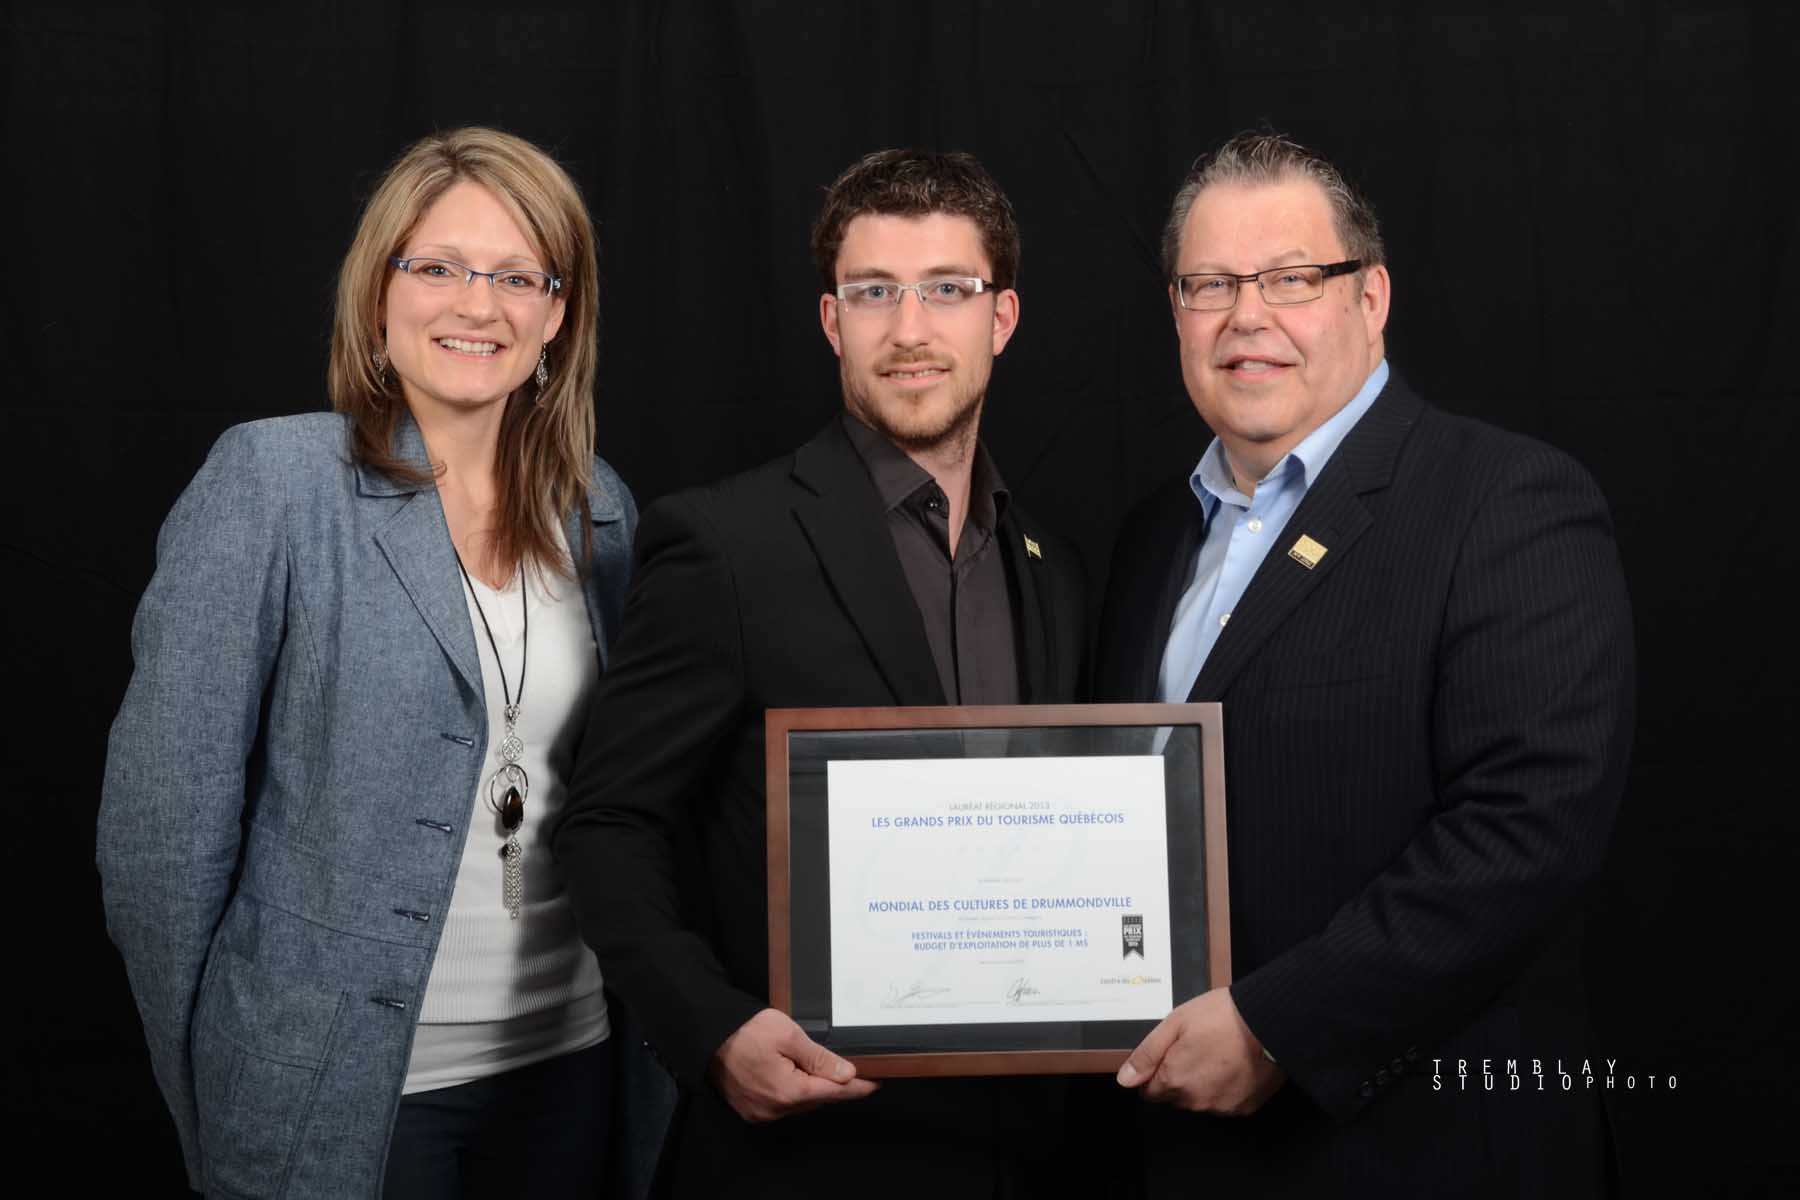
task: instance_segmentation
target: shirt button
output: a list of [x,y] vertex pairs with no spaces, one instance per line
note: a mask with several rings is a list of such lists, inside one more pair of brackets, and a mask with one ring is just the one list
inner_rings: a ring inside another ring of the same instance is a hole
[[1262,529],[1263,523],[1260,518],[1253,518],[1247,522],[1247,528],[1250,533],[1258,533]]
[[1225,627],[1229,622],[1231,615],[1230,613],[1225,613],[1220,616],[1219,623],[1221,627]]

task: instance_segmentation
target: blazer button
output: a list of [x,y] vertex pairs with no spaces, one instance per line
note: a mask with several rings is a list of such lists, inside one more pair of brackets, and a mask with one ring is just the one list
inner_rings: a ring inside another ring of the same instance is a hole
[[1406,1069],[1406,1063],[1403,1059],[1396,1057],[1390,1064],[1390,1070],[1396,1076],[1403,1074]]
[[1374,1093],[1374,1087],[1368,1082],[1364,1080],[1359,1090],[1362,1097],[1366,1099],[1371,1098]]
[[1387,1070],[1384,1068],[1377,1071],[1375,1079],[1377,1086],[1382,1087],[1386,1086],[1390,1078]]
[[1414,1046],[1408,1048],[1405,1053],[1405,1057],[1408,1062],[1417,1062],[1419,1056],[1418,1047]]

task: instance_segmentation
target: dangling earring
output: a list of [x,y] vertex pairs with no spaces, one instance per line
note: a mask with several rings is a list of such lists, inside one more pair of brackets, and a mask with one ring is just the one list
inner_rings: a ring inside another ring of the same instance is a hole
[[537,395],[534,402],[541,403],[542,394],[549,381],[549,373],[547,365],[547,348],[540,349],[540,357],[535,370],[534,376],[537,387]]
[[382,350],[378,348],[371,354],[371,361],[378,376],[385,376],[387,364],[387,359],[385,354]]

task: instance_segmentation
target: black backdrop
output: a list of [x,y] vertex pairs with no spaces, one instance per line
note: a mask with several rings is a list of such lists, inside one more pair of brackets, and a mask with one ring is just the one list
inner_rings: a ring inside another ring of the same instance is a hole
[[1795,817],[1790,783],[1795,657],[1784,589],[1794,537],[1777,498],[1796,449],[1791,339],[1800,310],[1798,20],[1792,5],[1665,0],[1417,5],[919,0],[883,3],[521,1],[508,7],[381,0],[290,6],[16,3],[3,10],[5,217],[3,626],[12,747],[5,1138],[79,1178],[126,1167],[152,1194],[179,1174],[117,958],[103,936],[91,850],[105,733],[128,673],[127,627],[163,514],[226,424],[321,407],[332,275],[373,178],[405,144],[435,127],[495,123],[551,147],[584,186],[603,237],[601,449],[645,500],[781,453],[835,408],[834,364],[820,334],[805,234],[823,186],[862,151],[898,143],[974,150],[1010,191],[1025,229],[1022,329],[998,367],[984,431],[1022,501],[1080,542],[1098,585],[1113,529],[1131,501],[1194,460],[1206,436],[1183,396],[1153,249],[1168,196],[1191,157],[1235,130],[1267,122],[1327,151],[1362,181],[1385,219],[1395,288],[1389,359],[1435,403],[1552,441],[1585,462],[1611,498],[1636,607],[1642,681],[1636,763],[1597,906],[1589,953],[1601,1050],[1614,1060],[1626,1193],[1651,1196],[1688,1172],[1727,1191],[1794,1188],[1800,1157],[1785,1129]]

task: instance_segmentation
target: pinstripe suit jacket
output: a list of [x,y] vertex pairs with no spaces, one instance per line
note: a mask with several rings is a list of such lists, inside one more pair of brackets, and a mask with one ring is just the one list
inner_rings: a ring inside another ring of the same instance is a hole
[[[1592,1194],[1601,1149],[1599,1111],[1593,1095],[1508,1092],[1504,1059],[1577,1060],[1586,1052],[1578,900],[1601,863],[1623,784],[1633,712],[1633,655],[1629,609],[1605,503],[1587,473],[1556,449],[1427,407],[1396,376],[1340,446],[1257,571],[1196,680],[1190,699],[1224,702],[1236,1006],[1291,1081],[1256,1118],[1234,1122],[1148,1107],[1143,1115],[1153,1196],[1238,1180],[1281,1192],[1459,1194]],[[1101,636],[1099,687],[1105,699],[1153,699],[1161,653],[1201,535],[1201,511],[1184,480],[1147,500],[1129,519],[1117,547]],[[1497,1058],[1498,1092],[1460,1086],[1455,1058]],[[1285,552],[1304,533],[1327,549],[1311,568]]]

